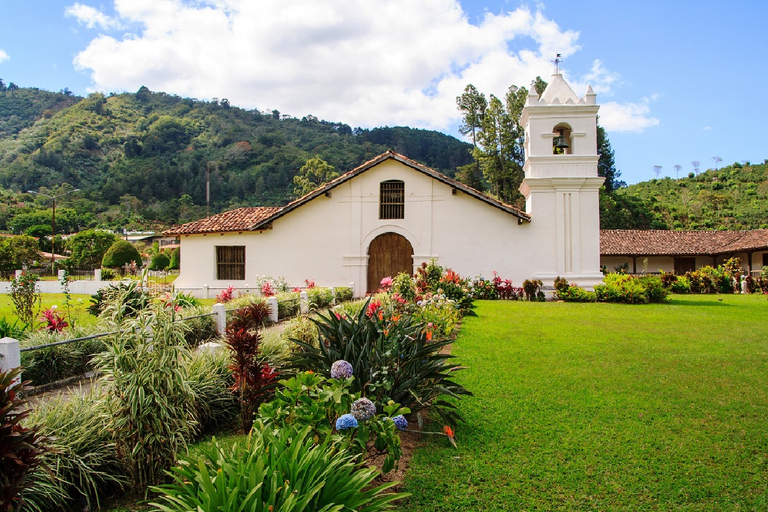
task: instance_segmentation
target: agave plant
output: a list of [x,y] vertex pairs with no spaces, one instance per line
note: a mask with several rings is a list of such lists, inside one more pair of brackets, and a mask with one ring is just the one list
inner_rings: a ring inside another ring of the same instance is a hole
[[317,347],[297,339],[290,339],[301,348],[293,356],[292,367],[312,370],[329,378],[332,364],[341,359],[352,364],[354,378],[351,391],[360,393],[378,403],[385,403],[391,400],[415,412],[429,406],[448,423],[455,424],[460,418],[456,405],[441,398],[442,395],[456,398],[472,394],[462,386],[451,379],[451,373],[458,368],[447,363],[454,357],[443,350],[451,341],[430,341],[428,328],[404,315],[400,318],[385,318],[370,300],[354,317],[331,312],[313,319],[319,331],[320,342]]

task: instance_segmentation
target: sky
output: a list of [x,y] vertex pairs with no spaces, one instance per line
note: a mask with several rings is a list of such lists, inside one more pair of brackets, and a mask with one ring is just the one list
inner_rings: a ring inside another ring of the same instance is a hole
[[461,119],[454,100],[470,82],[487,95],[503,96],[509,85],[528,86],[537,75],[549,81],[556,53],[562,55],[561,72],[580,97],[591,84],[597,95],[601,125],[606,129],[622,179],[630,184],[655,178],[654,166],[661,166],[660,176],[681,177],[692,171],[697,160],[701,170],[743,161],[761,163],[768,158],[768,137],[761,132],[768,113],[768,78],[762,50],[768,47],[768,3],[764,0],[673,0],[561,0],[523,1],[483,0],[0,0],[0,76],[3,82],[55,91],[67,88],[76,94],[134,92],[141,87],[197,99],[227,98],[232,105],[281,112],[299,118],[308,115],[356,127],[405,126],[438,130],[457,137]]

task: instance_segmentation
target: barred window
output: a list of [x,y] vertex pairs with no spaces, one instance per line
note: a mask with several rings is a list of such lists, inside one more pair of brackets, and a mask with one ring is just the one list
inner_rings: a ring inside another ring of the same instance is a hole
[[380,183],[380,219],[404,219],[404,182],[399,180],[388,180]]
[[217,280],[245,280],[245,246],[216,246]]

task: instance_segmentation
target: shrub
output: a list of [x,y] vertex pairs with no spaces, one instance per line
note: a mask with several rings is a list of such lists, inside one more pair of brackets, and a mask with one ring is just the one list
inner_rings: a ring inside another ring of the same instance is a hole
[[24,324],[31,327],[36,316],[40,308],[41,299],[41,295],[36,286],[39,279],[36,275],[24,271],[18,276],[13,277],[10,284],[11,294],[11,299],[14,313]]
[[140,289],[138,281],[133,281],[129,283],[120,283],[99,289],[96,294],[92,295],[90,300],[91,304],[88,309],[89,313],[95,316],[99,316],[107,307],[110,304],[118,304],[123,311],[123,316],[128,317],[136,316],[139,312],[147,307],[150,302],[150,298],[148,294]]
[[416,286],[412,277],[405,273],[399,273],[394,279],[392,284],[391,293],[396,294],[407,301],[414,301],[416,296]]
[[186,365],[186,373],[188,382],[194,396],[195,415],[201,433],[210,432],[215,432],[234,427],[238,419],[239,411],[238,397],[230,391],[234,383],[234,379],[228,365],[229,361],[229,355],[226,350],[214,350],[212,351],[196,351]]
[[261,337],[258,330],[269,316],[269,307],[263,300],[238,309],[232,313],[232,318],[226,327],[225,344],[230,351],[230,369],[233,373],[234,383],[231,389],[237,393],[240,402],[241,418],[241,426],[244,431],[248,431],[251,426],[254,411],[263,400],[270,395],[277,379],[277,374],[269,365],[260,360],[260,347]]
[[691,293],[691,285],[689,280],[687,276],[683,275],[684,276],[677,276],[677,279],[671,284],[670,289],[672,293],[676,293],[683,294]]
[[497,299],[496,288],[492,280],[488,280],[478,276],[472,283],[472,291],[474,298],[478,299],[493,300]]
[[152,489],[162,494],[151,506],[166,512],[196,510],[270,510],[287,512],[312,511],[350,511],[375,512],[390,509],[390,502],[408,495],[385,492],[396,483],[388,483],[375,487],[371,485],[377,474],[376,470],[363,468],[353,461],[354,455],[336,450],[329,438],[316,445],[308,427],[297,434],[290,429],[272,430],[261,427],[251,430],[246,442],[224,447],[215,441],[198,458],[184,461],[172,471],[174,483]]
[[661,278],[657,276],[644,276],[639,279],[640,284],[645,287],[645,294],[647,297],[649,303],[663,303],[667,298],[669,294],[669,290],[664,287]]
[[19,325],[19,320],[17,317],[12,324],[4,317],[0,317],[0,339],[3,338],[8,337],[20,340],[25,338],[27,334],[26,326],[22,325]]
[[332,364],[340,358],[353,364],[355,378],[351,390],[382,404],[391,400],[415,411],[425,408],[429,405],[448,422],[454,424],[459,418],[456,405],[438,398],[441,394],[457,398],[472,393],[450,379],[452,368],[445,363],[454,357],[441,351],[450,341],[429,341],[427,326],[412,322],[408,315],[385,317],[380,304],[369,300],[354,318],[333,311],[313,319],[320,334],[319,348],[292,338],[302,349],[293,357],[292,367],[311,370],[329,378]]
[[335,299],[337,304],[342,302],[349,301],[353,299],[353,289],[349,287],[338,287],[334,289],[335,295]]
[[148,266],[149,270],[157,271],[166,269],[170,264],[170,260],[167,255],[163,252],[159,252],[152,257],[149,267]]
[[109,314],[120,332],[109,340],[107,351],[99,356],[99,367],[103,375],[101,383],[105,390],[110,418],[109,428],[114,434],[117,450],[124,463],[134,491],[143,491],[147,485],[159,482],[163,471],[168,468],[195,430],[196,424],[193,403],[194,394],[186,378],[184,367],[191,355],[184,341],[184,322],[174,322],[176,314],[174,309],[156,303],[143,310],[134,318],[125,320],[120,304],[110,304],[104,313]]
[[[380,405],[378,415],[376,405],[369,400],[348,391],[352,378],[332,378],[328,380],[314,373],[302,372],[292,379],[280,381],[280,387],[271,401],[260,406],[258,414],[260,423],[271,429],[293,428],[297,433],[310,426],[312,436],[320,442],[333,434],[342,434],[333,440],[341,444],[340,448],[365,456],[385,456],[382,471],[386,473],[392,470],[402,454],[400,439],[395,426],[390,419],[395,416],[409,413],[409,409],[401,409],[393,402]],[[351,413],[356,421],[345,424],[338,420]]]
[[138,267],[141,267],[142,259],[137,249],[129,242],[125,240],[118,240],[108,249],[103,258],[101,264],[103,267],[114,268],[118,269],[133,262],[135,262]]
[[295,316],[300,313],[300,298],[299,293],[291,292],[283,292],[277,295],[278,313],[278,320],[281,320]]
[[234,298],[234,293],[236,289],[232,286],[228,286],[228,287],[217,295],[216,299],[216,303],[227,303],[231,302]]
[[307,292],[310,308],[315,310],[329,307],[332,303],[334,298],[329,288],[322,288],[314,287],[307,290]]
[[451,338],[461,319],[461,314],[453,301],[443,296],[428,294],[418,305],[412,312],[413,320],[427,327],[428,334],[435,340],[445,340]]
[[523,283],[523,288],[525,295],[526,299],[530,301],[538,300],[538,294],[543,284],[542,280],[535,279],[537,280],[525,280]]
[[678,280],[678,276],[673,273],[668,273],[662,272],[660,278],[665,289],[671,288],[674,283]]
[[[196,347],[213,339],[218,338],[218,333],[216,327],[216,323],[213,317],[209,316],[204,317],[190,318],[185,318],[183,321],[185,325],[185,331],[184,335],[186,342],[189,347]],[[182,317],[190,317],[200,315],[205,313],[204,308],[197,307],[184,309],[181,314]]]
[[[298,340],[306,344],[314,347],[318,346],[319,335],[317,327],[308,317],[300,316],[289,321],[285,327],[283,333],[285,338]],[[292,344],[291,346],[298,349],[298,345]]]
[[101,267],[101,274],[102,280],[106,281],[110,281],[115,279],[117,276],[117,274],[113,269],[105,267]]
[[170,255],[170,259],[169,263],[168,268],[172,270],[178,270],[180,267],[180,248],[177,247],[172,250]]
[[127,482],[122,473],[121,465],[108,426],[103,397],[92,391],[84,395],[73,395],[40,402],[32,411],[28,419],[31,423],[40,425],[40,433],[49,437],[50,450],[44,454],[42,460],[45,469],[39,468],[33,473],[33,492],[27,498],[32,508],[45,511],[59,511],[66,505],[73,505],[82,501],[91,509],[96,509],[99,495],[109,490],[120,489]]
[[598,294],[603,292],[601,288],[599,292],[590,292],[573,284],[569,284],[567,280],[559,276],[554,280],[554,284],[556,291],[555,295],[558,299],[568,302],[594,302],[598,300]]
[[33,471],[40,465],[42,457],[47,450],[46,444],[48,440],[40,434],[38,427],[24,427],[23,420],[31,413],[25,406],[26,402],[17,396],[23,385],[17,382],[21,372],[20,367],[6,372],[0,372],[0,510],[10,512],[20,509],[23,499],[23,493],[31,484],[30,477]]

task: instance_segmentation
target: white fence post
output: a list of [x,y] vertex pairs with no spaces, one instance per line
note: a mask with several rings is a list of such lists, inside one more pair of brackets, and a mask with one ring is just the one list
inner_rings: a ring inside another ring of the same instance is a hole
[[60,269],[57,273],[58,280],[61,281],[65,275],[66,274],[66,270]]
[[0,339],[0,372],[7,372],[12,369],[20,366],[20,347],[19,342],[15,339],[7,337]]
[[332,297],[331,302],[332,305],[336,305],[336,296],[335,289],[334,287],[330,287],[329,289]]
[[305,291],[301,291],[300,294],[300,314],[305,315],[309,313],[309,304],[308,293]]
[[270,322],[274,323],[278,323],[278,304],[276,296],[271,296],[267,298],[267,303],[270,308],[269,318]]
[[20,278],[21,275],[23,271],[18,269],[16,270],[15,271],[15,275],[16,279]]
[[355,284],[354,282],[350,282],[349,285],[350,289],[351,289],[353,294],[353,298],[358,296],[357,295],[355,292]]
[[203,297],[204,299],[208,299],[209,297],[209,286],[206,284],[204,284],[203,287]]
[[226,310],[225,305],[221,303],[213,304],[213,312],[216,313],[216,330],[219,335],[223,335],[225,331],[226,327]]
[[94,269],[94,281],[97,282],[101,282],[102,280],[102,271],[99,267],[99,269]]

